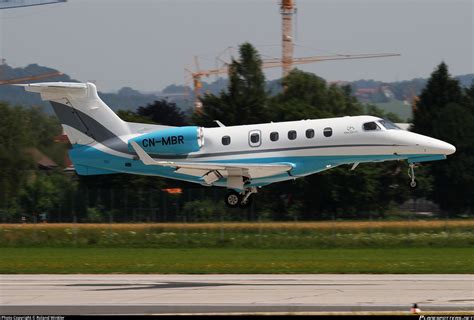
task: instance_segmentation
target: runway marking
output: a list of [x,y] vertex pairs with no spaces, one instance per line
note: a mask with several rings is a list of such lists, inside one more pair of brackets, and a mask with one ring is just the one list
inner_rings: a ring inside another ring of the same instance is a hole
[[284,283],[286,284],[276,283],[215,283],[189,282],[166,282],[168,283],[146,284],[114,284],[70,284],[65,286],[76,287],[96,287],[109,286],[114,287],[118,286],[123,287],[132,287],[130,288],[122,288],[100,289],[88,290],[91,291],[105,291],[128,290],[153,289],[169,289],[188,288],[209,287],[232,286],[293,286],[309,286],[313,287],[320,286],[368,286],[379,285],[377,284],[350,284],[346,283],[342,284],[329,284],[325,283],[321,284],[310,284],[306,283],[298,284],[292,284]]
[[0,284],[2,291],[0,306],[3,313],[20,314],[108,314],[128,314],[223,313],[323,312],[408,311],[412,303],[417,303],[422,310],[449,311],[474,311],[473,275],[316,275],[239,275],[129,275],[125,274],[103,275],[79,275],[0,275]]

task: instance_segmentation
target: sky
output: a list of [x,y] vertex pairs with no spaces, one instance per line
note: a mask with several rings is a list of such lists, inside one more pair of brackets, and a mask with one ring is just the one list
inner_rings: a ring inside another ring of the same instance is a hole
[[[0,10],[0,54],[13,68],[35,63],[57,69],[80,81],[94,81],[102,92],[111,92],[127,86],[143,91],[158,91],[170,84],[184,84],[186,77],[185,68],[195,69],[193,57],[198,55],[201,69],[216,67],[216,57],[230,46],[236,56],[238,44],[249,42],[255,45],[263,57],[281,57],[281,17],[277,0],[89,0],[69,0],[65,3],[16,9]],[[297,12],[295,19],[295,57],[334,54],[393,52],[400,53],[400,57],[358,60],[330,61],[298,66],[302,70],[315,73],[329,81],[349,81],[361,79],[372,79],[384,81],[398,81],[428,76],[441,61],[446,61],[452,75],[474,73],[474,0],[296,0]],[[281,68],[264,71],[268,80],[281,77]]]

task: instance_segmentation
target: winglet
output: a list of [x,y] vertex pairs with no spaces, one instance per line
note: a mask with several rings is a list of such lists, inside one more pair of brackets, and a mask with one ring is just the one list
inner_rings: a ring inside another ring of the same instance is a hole
[[137,154],[140,160],[146,165],[156,165],[158,164],[156,160],[153,159],[139,146],[137,142],[133,141],[130,141],[130,144]]

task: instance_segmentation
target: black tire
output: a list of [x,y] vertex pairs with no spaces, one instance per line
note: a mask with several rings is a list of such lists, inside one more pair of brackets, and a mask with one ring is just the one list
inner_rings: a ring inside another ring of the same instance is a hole
[[241,201],[241,197],[240,194],[234,191],[229,191],[226,195],[224,200],[226,205],[231,208],[235,208],[238,207]]
[[411,180],[409,184],[412,189],[416,189],[418,186],[418,184],[416,180],[413,180],[412,182]]
[[251,205],[253,200],[253,196],[251,194],[244,203],[243,201],[243,197],[241,197],[241,200],[239,202],[239,206],[242,208],[247,208]]

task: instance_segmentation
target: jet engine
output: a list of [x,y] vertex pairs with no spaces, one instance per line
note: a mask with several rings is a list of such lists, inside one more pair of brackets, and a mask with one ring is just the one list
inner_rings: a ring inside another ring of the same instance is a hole
[[172,154],[179,155],[199,151],[204,143],[203,131],[202,127],[192,126],[188,126],[184,127],[179,127],[166,129],[152,132],[130,139],[128,145],[129,150],[134,151],[130,144],[130,141],[135,141],[142,147],[144,151],[150,154]]

